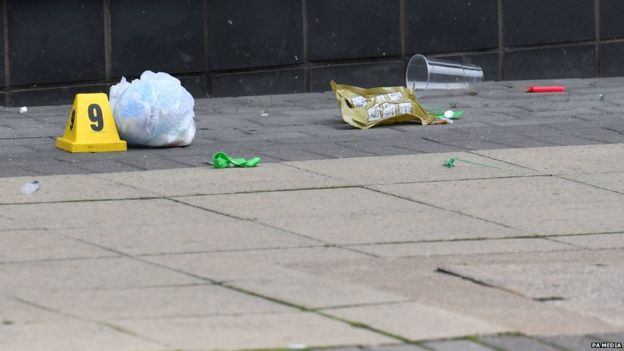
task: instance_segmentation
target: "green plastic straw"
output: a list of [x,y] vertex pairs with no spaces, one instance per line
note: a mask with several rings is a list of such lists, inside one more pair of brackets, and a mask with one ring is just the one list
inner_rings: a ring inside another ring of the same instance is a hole
[[443,163],[444,166],[448,168],[454,168],[455,166],[455,162],[458,161],[464,162],[470,164],[486,167],[491,168],[499,169],[501,168],[490,165],[476,162],[472,161],[465,160],[458,158],[454,157],[447,160]]

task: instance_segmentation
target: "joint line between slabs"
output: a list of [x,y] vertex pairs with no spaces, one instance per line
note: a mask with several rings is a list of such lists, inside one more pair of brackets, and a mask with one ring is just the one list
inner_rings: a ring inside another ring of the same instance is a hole
[[[138,201],[161,200],[166,200],[167,198],[160,196],[155,197],[134,197],[130,198],[108,199],[94,199],[72,200],[42,201],[25,202],[11,203],[0,203],[0,206],[13,206],[34,205],[57,204],[83,203],[98,202],[108,202],[131,201]],[[48,229],[46,228],[30,228],[33,229]],[[76,229],[75,227],[70,229]]]
[[405,343],[412,344],[413,341],[405,337],[395,334],[373,327],[361,322],[355,322],[345,318],[339,317],[326,313],[322,311],[313,311],[315,310],[309,311],[323,317],[330,319],[335,321],[344,323],[352,327],[367,330],[391,338],[398,340]]
[[[54,258],[34,259],[28,260],[6,261],[0,261],[0,265],[28,264],[29,263],[42,263],[63,262],[80,261],[93,260],[114,259],[121,257],[118,255],[110,255],[106,256],[101,256],[79,257]],[[75,238],[67,238],[73,240]]]
[[[620,192],[616,190],[606,188],[596,185],[584,182],[579,180],[567,178],[566,175],[548,174],[536,169],[529,167],[517,164],[490,156],[482,154],[478,151],[471,151],[467,153],[469,153],[495,161],[508,164],[517,167],[537,172],[537,175],[521,176],[516,177],[552,177],[581,184],[592,187],[598,189],[607,191],[621,195],[624,195],[624,193]],[[510,178],[514,178],[514,176],[510,176]]]
[[178,273],[210,283],[216,285],[221,285],[222,283],[220,281],[205,277],[171,267],[151,261],[145,259],[141,256],[137,256],[129,254],[125,252],[86,240],[66,235],[65,236],[85,244],[99,248],[103,250],[115,253],[121,257],[119,258],[126,258],[156,267],[164,269],[173,272]]
[[202,210],[211,213],[224,216],[228,218],[259,225],[287,234],[294,235],[303,238],[318,242],[327,245],[334,245],[319,239],[302,234],[283,229],[264,222],[246,218],[240,217],[223,212],[218,211],[191,204],[172,198],[166,198],[170,201],[190,207]]
[[[83,242],[106,249],[110,251],[117,252],[124,257],[157,267],[202,280],[227,289],[258,298],[299,310],[303,312],[313,313],[320,316],[342,322],[352,326],[364,329],[397,339],[403,341],[407,340],[405,338],[391,334],[382,330],[370,327],[369,326],[328,315],[318,310],[300,305],[296,303],[281,299],[275,298],[230,284],[225,281],[221,282],[216,280],[177,269],[146,260],[109,248],[96,244],[85,241]],[[107,325],[106,326],[111,327],[111,325]]]
[[380,256],[374,254],[361,251],[356,249],[341,245],[336,244],[329,242],[310,236],[275,226],[271,224],[256,220],[249,219],[235,216],[225,213],[186,203],[172,198],[167,198],[171,201],[188,206],[227,217],[238,220],[263,226],[277,231],[286,234],[292,235],[320,243],[324,247],[332,247],[337,248],[375,258],[380,258]]
[[310,309],[315,312],[320,311],[327,311],[339,309],[359,307],[381,306],[392,305],[402,304],[416,302],[412,299],[407,299],[403,300],[393,301],[378,302],[360,303],[340,305],[334,305],[316,308]]
[[[512,162],[496,158],[496,157],[491,156],[480,153],[484,151],[485,150],[473,150],[471,151],[466,152],[470,154],[471,154],[488,159],[516,167],[536,172],[539,175],[532,175],[535,176],[551,176],[551,175],[532,168],[527,166],[516,164]],[[512,148],[515,149],[519,149],[517,148]]]
[[606,188],[596,185],[584,182],[579,180],[567,178],[565,175],[555,175],[554,177],[564,180],[591,187],[597,189],[601,190],[606,191],[620,195],[624,195],[624,193],[620,192],[616,190]]
[[589,248],[578,245],[563,241],[559,240],[557,240],[557,237],[544,237],[543,239],[560,244],[563,244],[571,247],[577,249],[581,249],[585,250],[589,249]]
[[[229,284],[225,281],[220,281],[160,264],[131,255],[124,252],[78,238],[65,236],[73,239],[102,249],[111,252],[113,252],[123,257],[133,260],[156,267],[174,272],[207,282],[227,289],[273,302],[278,304],[297,309],[303,312],[313,313],[317,315],[347,324],[351,326],[367,330],[402,341],[410,341],[406,338],[389,333],[379,329],[373,328],[367,325],[332,316],[308,307],[303,306],[292,302],[272,297]],[[107,322],[91,321],[97,323],[103,323],[103,325],[112,329],[119,328],[117,326],[106,324]],[[119,331],[124,331],[121,327]],[[178,201],[170,200],[176,202]]]
[[102,321],[95,319],[84,318],[78,315],[53,308],[16,296],[8,295],[4,295],[15,301],[41,310],[56,314],[74,319],[79,321],[93,324],[108,328],[117,332],[137,338],[144,341],[167,347],[170,346],[158,341],[139,334],[133,331],[118,326],[106,321]]
[[481,286],[506,292],[518,296],[528,299],[533,300],[532,298],[523,295],[515,291],[502,287],[497,286],[483,281],[478,279],[474,278],[458,273],[446,269],[439,266],[434,272],[438,273],[458,278],[475,284]]
[[[274,193],[287,192],[310,191],[330,190],[347,189],[360,188],[360,185],[338,185],[334,186],[327,186],[308,188],[277,189],[273,190],[258,190],[242,191],[226,192],[218,193],[202,194],[184,195],[168,196],[170,197],[163,196],[163,198],[168,199],[174,200],[179,198],[192,197],[216,196],[223,195],[233,195],[256,194]],[[337,178],[336,178],[338,180],[342,180]]]
[[[459,146],[448,143],[443,142],[433,139],[426,137],[422,137],[422,139],[427,141],[436,143],[444,146],[456,148],[462,150],[459,152],[466,152],[475,151],[475,150],[467,147]],[[481,139],[477,140],[480,141],[485,142],[487,143],[499,145],[507,149],[514,149],[518,147],[515,147],[515,146],[499,142],[492,141]],[[491,149],[495,149],[497,148],[493,148]]]
[[223,249],[196,251],[165,252],[153,253],[148,253],[136,254],[135,257],[156,257],[169,256],[188,255],[209,254],[213,253],[217,254],[222,253],[237,253],[271,251],[278,251],[294,249],[310,249],[320,248],[337,247],[337,246],[321,244],[316,245],[312,245],[290,246],[284,246],[262,247],[256,248],[234,249]]
[[365,186],[363,188],[371,191],[403,200],[404,200],[416,203],[437,209],[467,217],[493,224],[506,228],[521,231],[520,229],[511,226],[506,224],[493,221],[473,215],[459,211],[449,209],[425,202],[394,194],[385,192],[374,188]]
[[[476,242],[487,241],[519,240],[536,239],[545,239],[551,237],[550,235],[529,234],[525,235],[508,236],[497,238],[486,237],[468,238],[464,238],[450,239],[446,240],[442,239],[420,240],[406,241],[378,242],[360,243],[345,245],[348,247],[361,247],[378,246],[391,245],[414,244],[446,243]],[[566,237],[570,235],[563,235],[553,236],[558,237],[562,236]]]
[[482,177],[468,178],[446,179],[441,179],[418,181],[399,182],[391,183],[376,183],[364,184],[359,186],[355,186],[352,188],[360,188],[376,186],[390,186],[399,185],[422,184],[428,184],[445,183],[467,181],[487,180],[508,179],[535,178],[544,177],[548,177],[552,175],[548,175],[537,174],[535,175],[514,175],[504,176]]

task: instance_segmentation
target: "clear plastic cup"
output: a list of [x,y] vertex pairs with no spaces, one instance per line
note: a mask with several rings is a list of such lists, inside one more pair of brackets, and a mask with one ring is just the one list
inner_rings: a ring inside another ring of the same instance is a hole
[[483,79],[483,72],[480,66],[469,64],[464,64],[438,59],[429,59],[423,55],[419,54],[412,57],[408,64],[406,72],[406,86],[414,91],[417,97],[421,98],[427,95],[439,95],[468,93],[475,90],[475,88]]

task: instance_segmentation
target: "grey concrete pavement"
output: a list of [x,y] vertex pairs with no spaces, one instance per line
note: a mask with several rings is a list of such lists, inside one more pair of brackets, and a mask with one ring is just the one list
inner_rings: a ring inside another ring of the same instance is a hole
[[[466,118],[451,126],[402,125],[364,131],[348,129],[337,118],[333,98],[325,94],[198,100],[200,133],[196,145],[182,149],[133,149],[123,154],[71,155],[54,149],[52,138],[63,123],[62,108],[34,108],[26,115],[2,114],[0,189],[0,345],[2,350],[201,350],[318,349],[335,351],[538,350],[590,350],[593,342],[624,342],[622,291],[624,262],[624,147],[620,84],[624,79],[566,80],[570,95],[529,96],[521,92],[526,82],[489,83],[479,96],[436,98],[426,103],[465,107]],[[258,168],[215,170],[203,164],[215,150],[232,150],[232,154],[272,156]],[[42,188],[31,196],[20,194],[20,186],[36,177]],[[487,164],[495,168],[460,162],[452,169],[441,166],[450,156]],[[259,121],[259,112],[267,110],[270,117]]]
[[465,118],[453,125],[423,127],[411,124],[376,128],[366,131],[356,130],[342,121],[335,99],[331,93],[204,99],[196,100],[197,138],[191,147],[176,149],[132,149],[124,153],[74,155],[55,149],[53,140],[62,134],[71,106],[31,107],[28,113],[18,114],[19,108],[4,108],[0,112],[0,177],[36,175],[105,173],[138,170],[204,167],[214,152],[223,150],[231,154],[244,156],[257,155],[270,162],[410,154],[565,145],[617,143],[623,142],[624,78],[574,79],[540,82],[546,84],[560,83],[568,87],[567,94],[525,94],[526,87],[539,81],[504,82],[486,82],[477,96],[434,97],[422,100],[425,106],[433,108],[454,108],[466,110]]
[[[263,164],[260,168],[215,170],[207,167],[179,170],[41,177],[42,188],[32,196],[19,194],[19,185],[30,178],[3,178],[0,196],[0,306],[0,343],[12,350],[120,349],[135,350],[230,350],[282,348],[304,343],[306,348],[341,347],[383,350],[401,345],[417,350],[590,350],[590,341],[622,341],[621,269],[624,256],[623,194],[617,190],[620,177],[602,178],[599,186],[592,183],[593,175],[622,175],[622,169],[586,168],[572,162],[583,146],[551,147],[457,153],[461,158],[491,162],[497,169],[462,163],[451,169],[441,166],[448,153]],[[593,145],[589,150],[597,164],[619,161],[622,144]],[[569,167],[538,169],[530,155],[539,153],[544,165],[554,164],[553,158],[568,159]],[[404,176],[381,177],[391,164]],[[194,190],[177,184],[203,180]],[[331,167],[336,162],[356,165],[349,174],[348,167]],[[244,186],[246,173],[254,180]]]

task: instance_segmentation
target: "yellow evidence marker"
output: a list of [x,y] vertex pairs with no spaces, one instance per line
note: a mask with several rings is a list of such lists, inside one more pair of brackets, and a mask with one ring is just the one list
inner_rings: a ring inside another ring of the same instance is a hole
[[64,136],[57,138],[56,144],[57,148],[73,153],[80,152],[110,152],[127,151],[127,145],[126,141],[120,140],[107,96],[103,93],[95,93],[91,94],[77,94],[65,129]]

